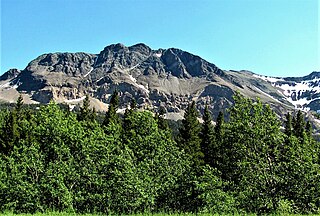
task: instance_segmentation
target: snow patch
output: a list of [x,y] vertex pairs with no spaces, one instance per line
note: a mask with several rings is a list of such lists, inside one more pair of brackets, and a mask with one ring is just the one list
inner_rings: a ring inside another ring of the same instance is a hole
[[75,107],[77,105],[69,105],[69,110],[72,111]]
[[130,80],[134,82],[135,84],[137,82],[135,78],[131,75],[129,75]]
[[11,89],[17,89],[21,83],[20,84],[20,79],[18,80],[17,81],[14,85],[12,85],[14,81],[12,81],[12,80],[8,82],[1,85],[0,84],[0,88]]
[[8,82],[0,86],[2,88],[10,88],[10,86],[11,82]]
[[314,121],[318,123],[319,124],[320,124],[320,120],[316,118],[314,118]]
[[162,53],[155,53],[154,55],[159,58],[162,56]]
[[280,88],[287,92],[287,94],[293,93],[294,92],[298,93],[299,91],[303,92],[308,91],[314,91],[316,93],[320,93],[320,88],[319,84],[315,86],[311,83],[314,81],[310,81],[306,82],[302,82],[294,83],[291,85],[287,84],[276,84],[275,86]]
[[320,93],[320,78],[318,78],[310,80],[306,80],[299,82],[295,82],[285,81],[284,79],[280,78],[270,77],[258,75],[253,75],[253,77],[255,77],[271,83],[272,86],[279,88],[278,92],[282,94],[286,99],[289,102],[297,109],[302,109],[300,110],[307,111],[311,109],[305,106],[309,104],[309,103],[315,100],[318,100],[319,98],[310,99],[304,98],[297,99],[305,92],[310,92],[314,94]]
[[88,73],[87,73],[83,76],[86,77],[93,71],[96,64],[96,62],[98,58],[99,57],[95,57],[93,66],[91,68]]
[[104,78],[105,77],[102,77],[100,78],[95,82],[98,82]]
[[121,108],[123,109],[119,109],[115,112],[117,113],[124,114],[126,109],[128,108]]
[[258,75],[254,74],[253,77],[259,78],[263,80],[268,82],[275,83],[279,81],[285,81],[284,79],[280,78],[266,76]]
[[69,99],[71,100],[66,99],[65,102],[68,103],[80,102],[86,98],[86,96],[82,96],[84,97],[73,99]]
[[148,86],[146,87],[140,84],[138,84],[136,79],[131,75],[129,75],[130,80],[134,83],[134,85],[146,92],[148,95],[149,93]]
[[94,68],[92,67],[89,71],[89,72],[84,75],[84,77],[86,77],[92,72]]
[[259,92],[265,95],[270,98],[279,103],[281,103],[281,102],[269,94],[263,91],[257,87],[255,87]]

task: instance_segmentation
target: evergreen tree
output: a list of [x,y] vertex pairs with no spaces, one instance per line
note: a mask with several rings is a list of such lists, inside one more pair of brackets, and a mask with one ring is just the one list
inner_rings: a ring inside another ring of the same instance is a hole
[[137,108],[137,103],[135,99],[133,99],[135,98],[131,99],[130,104],[130,109],[132,110],[136,110]]
[[103,125],[106,126],[111,122],[116,124],[120,123],[120,119],[118,113],[117,115],[117,111],[119,106],[119,97],[118,92],[119,91],[115,90],[112,95],[110,101],[109,107],[107,112],[106,113],[105,118],[103,122]]
[[217,118],[216,123],[216,125],[214,129],[215,131],[216,141],[220,143],[222,143],[223,135],[224,131],[223,133],[224,121],[224,115],[222,111],[220,111]]
[[2,129],[2,133],[0,135],[0,152],[7,154],[13,149],[13,147],[20,137],[19,122],[23,120],[23,117],[21,113],[22,111],[23,99],[21,95],[20,94],[15,105],[15,108],[9,112],[7,117],[4,122],[4,125]]
[[182,126],[179,130],[178,144],[183,150],[193,158],[193,161],[196,168],[204,163],[203,159],[204,157],[202,150],[201,152],[201,137],[200,139],[201,125],[197,118],[199,115],[198,111],[197,111],[195,102],[193,100],[193,102],[189,104],[186,110],[184,115],[184,119],[182,121]]
[[17,100],[15,107],[16,112],[19,113],[21,112],[23,104],[23,98],[21,94],[20,94]]
[[286,133],[287,137],[290,137],[292,135],[293,131],[292,122],[292,118],[290,114],[291,113],[287,113],[286,115],[285,126],[285,135]]
[[214,128],[215,140],[215,142],[212,149],[215,153],[214,156],[214,163],[213,167],[217,167],[216,168],[220,167],[223,162],[224,158],[223,160],[224,148],[224,130],[225,125],[224,120],[224,115],[222,111],[220,111],[216,120],[216,124]]
[[18,128],[16,111],[14,110],[12,111],[10,111],[8,116],[5,122],[0,135],[0,145],[1,143],[0,149],[0,153],[2,153],[5,155],[7,155],[12,151],[15,144],[18,139],[19,139],[20,135]]
[[123,121],[123,126],[124,134],[123,132],[124,138],[125,140],[129,132],[133,127],[133,119],[130,117],[137,111],[136,107],[136,103],[135,99],[132,99],[130,103],[130,107],[125,110]]
[[119,107],[120,102],[119,93],[117,89],[115,89],[112,95],[110,100],[110,104],[111,104],[115,107],[116,111]]
[[159,129],[164,130],[169,130],[169,127],[168,122],[164,117],[166,113],[166,112],[165,108],[161,106],[159,109],[159,110],[155,115],[155,119],[158,125]]
[[92,116],[93,111],[90,108],[90,99],[88,93],[83,101],[83,103],[81,107],[80,108],[80,113],[78,115],[78,120],[81,121],[92,121],[93,119],[93,114]]
[[306,123],[305,122],[303,114],[301,110],[299,110],[296,116],[293,127],[294,131],[294,135],[300,139],[301,141],[304,138],[305,130]]
[[212,122],[212,118],[207,105],[206,104],[203,116],[203,121],[201,135],[202,140],[201,143],[201,149],[204,154],[204,162],[209,165],[214,166],[215,162],[214,160],[216,159],[214,154],[216,153],[214,148],[215,137],[214,136],[214,128]]
[[307,137],[310,139],[312,139],[312,135],[313,129],[312,125],[310,121],[307,121],[305,130],[306,132]]

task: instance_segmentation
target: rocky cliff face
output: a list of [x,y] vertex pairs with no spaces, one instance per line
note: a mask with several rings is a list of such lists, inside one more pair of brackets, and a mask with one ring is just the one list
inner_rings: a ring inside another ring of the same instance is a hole
[[[24,70],[10,70],[0,77],[0,99],[13,102],[19,93],[24,95],[29,103],[46,103],[53,99],[58,102],[73,105],[80,102],[87,93],[92,97],[94,106],[101,110],[105,110],[113,90],[118,89],[121,95],[121,108],[125,108],[131,98],[135,98],[140,107],[151,109],[156,109],[161,106],[165,107],[169,113],[168,116],[176,119],[182,117],[182,110],[186,107],[190,100],[196,100],[200,111],[207,103],[213,114],[217,114],[220,110],[229,106],[232,102],[232,95],[236,90],[250,97],[259,97],[264,101],[271,104],[279,112],[286,109],[301,108],[319,109],[317,100],[313,100],[319,96],[314,89],[319,87],[318,74],[316,73],[304,78],[290,78],[278,79],[260,76],[248,71],[225,71],[197,56],[175,48],[153,50],[144,44],[138,44],[128,47],[121,44],[114,44],[104,48],[99,54],[75,53],[52,53],[42,55],[30,62]],[[302,91],[298,92],[293,90],[287,91],[286,86],[292,87],[296,86],[300,88],[301,84],[310,86],[309,93]],[[295,99],[308,98],[312,98],[311,105],[296,106]]]

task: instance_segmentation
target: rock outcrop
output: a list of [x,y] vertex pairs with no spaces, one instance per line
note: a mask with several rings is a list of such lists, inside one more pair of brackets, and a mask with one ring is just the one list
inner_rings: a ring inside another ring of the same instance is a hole
[[[207,104],[214,115],[231,104],[233,92],[238,91],[249,97],[259,97],[265,102],[271,104],[279,113],[283,110],[297,108],[319,110],[320,106],[317,99],[320,95],[318,91],[319,85],[319,73],[313,73],[308,76],[300,78],[274,78],[257,75],[248,71],[225,71],[196,55],[174,48],[153,50],[146,45],[141,43],[128,47],[122,44],[115,44],[105,47],[99,54],[75,53],[54,53],[44,54],[30,62],[24,70],[11,69],[0,77],[0,99],[12,102],[19,93],[29,98],[28,103],[48,103],[51,99],[60,103],[75,104],[80,102],[87,93],[96,100],[97,108],[104,110],[110,99],[112,92],[116,89],[121,93],[121,108],[125,108],[133,97],[141,108],[156,109],[162,106],[175,118],[181,118],[183,110],[191,100],[195,100],[200,111]],[[294,90],[294,86],[303,85],[311,87],[308,91]],[[294,101],[300,101],[304,98],[311,103],[298,104]],[[290,86],[289,93],[285,86]]]

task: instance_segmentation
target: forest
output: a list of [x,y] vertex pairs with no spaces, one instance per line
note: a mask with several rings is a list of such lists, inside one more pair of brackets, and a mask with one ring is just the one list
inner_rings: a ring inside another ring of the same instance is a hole
[[184,117],[176,133],[165,117],[165,109],[160,109],[154,114],[150,111],[137,109],[134,99],[123,115],[118,115],[119,95],[115,90],[111,98],[109,108],[102,119],[90,106],[89,97],[85,99],[78,112],[71,111],[52,102],[37,109],[32,109],[23,103],[20,96],[13,108],[1,108],[0,113],[0,212],[29,213],[52,211],[84,213],[124,214],[163,212],[168,213],[224,213],[237,214],[254,213],[258,214],[271,213],[320,213],[320,145],[313,137],[313,129],[311,123],[306,121],[302,112],[288,113],[283,123],[270,107],[259,100],[244,97],[237,92],[234,96],[234,103],[229,109],[221,111],[217,119],[213,119],[207,107],[201,116],[194,102],[190,102],[185,111]]

